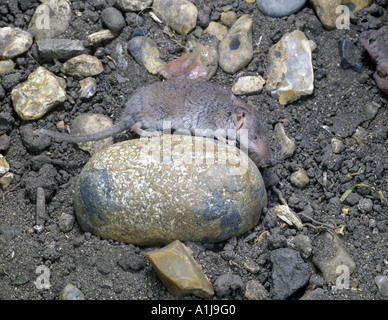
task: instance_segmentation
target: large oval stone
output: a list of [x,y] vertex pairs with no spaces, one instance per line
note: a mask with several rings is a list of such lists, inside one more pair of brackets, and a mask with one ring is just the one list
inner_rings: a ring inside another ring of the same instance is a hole
[[115,144],[95,154],[84,167],[77,181],[74,202],[76,214],[81,227],[86,231],[91,232],[104,238],[142,246],[167,244],[175,240],[185,241],[218,242],[243,233],[254,227],[259,220],[263,206],[267,204],[266,190],[260,172],[246,154],[235,147],[208,138],[176,135],[165,135],[158,137],[135,139]]

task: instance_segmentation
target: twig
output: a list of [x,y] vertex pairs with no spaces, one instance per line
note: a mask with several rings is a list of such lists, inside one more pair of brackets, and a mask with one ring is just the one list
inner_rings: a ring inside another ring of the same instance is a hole
[[273,185],[272,189],[277,195],[279,199],[283,205],[288,205],[286,201],[283,197],[281,191],[279,190],[274,186]]
[[37,190],[36,211],[36,224],[34,228],[38,234],[39,233],[43,231],[44,225],[46,219],[45,200],[45,193],[43,188],[38,186]]

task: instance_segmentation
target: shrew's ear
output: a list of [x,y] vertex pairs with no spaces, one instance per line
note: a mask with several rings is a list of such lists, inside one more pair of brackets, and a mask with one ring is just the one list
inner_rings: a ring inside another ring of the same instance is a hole
[[234,109],[234,123],[237,129],[238,131],[246,126],[246,122],[247,110],[241,107],[238,107]]

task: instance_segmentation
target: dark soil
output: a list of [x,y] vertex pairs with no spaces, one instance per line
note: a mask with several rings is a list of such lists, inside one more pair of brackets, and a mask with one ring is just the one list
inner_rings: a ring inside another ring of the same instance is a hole
[[[284,34],[294,30],[296,24],[305,23],[304,33],[317,43],[313,64],[316,71],[315,90],[313,95],[286,106],[281,105],[266,93],[243,98],[261,107],[271,134],[276,123],[283,122],[287,133],[296,143],[297,147],[293,157],[285,160],[278,158],[279,144],[275,138],[270,140],[274,158],[272,166],[262,171],[277,186],[290,207],[297,213],[311,206],[310,215],[317,221],[345,226],[342,238],[346,250],[356,262],[356,268],[350,279],[359,285],[352,289],[333,290],[333,283],[313,280],[289,299],[297,299],[312,288],[323,288],[325,299],[383,299],[374,282],[375,276],[388,273],[388,209],[376,193],[365,187],[356,187],[344,202],[339,199],[349,187],[362,183],[388,194],[388,98],[377,88],[372,76],[376,67],[358,41],[360,33],[371,28],[377,29],[388,20],[387,1],[375,1],[373,6],[352,15],[350,30],[325,30],[308,3],[302,11],[283,19],[270,18],[260,13],[256,6],[241,0],[217,0],[211,1],[193,0],[199,9],[199,22],[205,26],[210,20],[218,20],[223,6],[231,4],[238,15],[249,13],[253,18],[253,42],[258,50],[249,66],[234,75],[227,75],[220,68],[211,80],[230,88],[239,76],[259,74],[266,77],[268,50]],[[72,283],[84,293],[86,299],[175,299],[168,292],[143,254],[155,248],[144,248],[106,240],[82,231],[76,220],[72,229],[66,233],[62,231],[60,218],[63,212],[74,216],[73,191],[77,177],[90,155],[70,143],[30,139],[32,129],[42,128],[55,129],[56,124],[63,120],[67,126],[79,114],[88,112],[101,113],[117,119],[123,101],[139,87],[162,79],[151,75],[127,54],[119,56],[118,45],[125,46],[136,28],[143,27],[156,42],[165,62],[180,56],[182,51],[175,41],[163,32],[163,27],[144,12],[136,25],[136,13],[126,14],[126,26],[117,38],[89,50],[103,62],[105,71],[97,77],[98,92],[90,101],[82,101],[78,98],[79,80],[66,77],[69,100],[36,121],[22,121],[13,110],[10,94],[13,87],[26,79],[39,64],[61,77],[60,63],[43,63],[37,57],[35,44],[26,54],[15,59],[16,69],[3,76],[0,88],[0,111],[10,116],[10,122],[3,131],[10,137],[10,146],[1,152],[9,163],[15,178],[7,191],[0,191],[0,299],[58,299],[60,293],[67,283]],[[252,279],[258,280],[271,293],[271,271],[270,250],[287,245],[287,241],[280,241],[302,233],[313,240],[319,230],[306,226],[301,231],[286,225],[265,210],[259,223],[254,229],[239,237],[217,244],[185,243],[194,251],[194,256],[212,283],[222,274],[238,274],[245,284]],[[70,0],[73,12],[70,29],[61,37],[85,40],[86,36],[103,28],[99,16],[102,9],[112,5],[113,0],[87,1]],[[0,27],[12,25],[26,30],[35,8],[34,1],[2,1],[0,3]],[[337,41],[345,38],[357,45],[356,52],[363,64],[362,73],[341,69]],[[36,190],[40,185],[45,190],[47,216],[43,232],[39,233],[34,230],[36,211]],[[303,190],[290,184],[290,174],[303,167],[311,179]],[[37,266],[46,265],[50,272],[50,289],[37,289]],[[375,117],[370,121],[365,115],[364,106],[373,101],[382,105]],[[340,154],[333,154],[331,147],[331,138],[340,136],[346,147]],[[364,215],[357,207],[359,199],[372,199],[373,209]],[[367,135],[359,144],[351,137],[359,125],[366,130]],[[268,209],[280,203],[278,196],[268,187]],[[273,236],[261,243],[254,240],[267,229]],[[245,299],[244,290],[229,295],[230,299]],[[122,61],[123,56],[128,65],[125,69],[118,68],[113,61]],[[201,9],[206,2],[211,10],[208,16]],[[314,269],[310,257],[306,261],[312,265],[315,280],[319,271]],[[131,137],[121,134],[114,141],[120,141]],[[245,266],[260,267],[256,273]],[[185,40],[196,37],[192,31]],[[349,208],[347,215],[342,213],[343,208]]]

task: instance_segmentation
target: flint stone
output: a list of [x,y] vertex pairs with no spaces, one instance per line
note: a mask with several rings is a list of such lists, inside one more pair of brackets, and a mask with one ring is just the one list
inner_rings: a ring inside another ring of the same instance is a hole
[[147,258],[151,263],[154,269],[163,283],[171,294],[178,297],[193,295],[204,298],[209,298],[214,295],[214,291],[210,282],[202,270],[200,265],[195,260],[191,250],[178,240],[176,240],[165,247],[145,254]]
[[51,60],[56,59],[63,60],[67,60],[86,52],[81,40],[61,39],[46,39],[44,40],[37,40],[37,45],[39,56],[44,59]]
[[273,97],[278,98],[280,104],[286,104],[295,101],[303,96],[313,94],[314,85],[313,87],[314,76],[312,60],[313,43],[309,41],[302,31],[296,30],[292,32],[285,34],[278,43],[271,47],[269,53],[269,68],[266,89]]
[[91,232],[103,238],[143,246],[151,246],[169,243],[174,240],[208,242],[218,242],[243,233],[254,227],[259,219],[263,208],[267,203],[266,191],[260,172],[246,154],[234,147],[209,138],[172,135],[164,135],[159,137],[136,139],[115,144],[95,154],[84,167],[77,181],[74,200],[75,212],[81,227],[87,232]]

